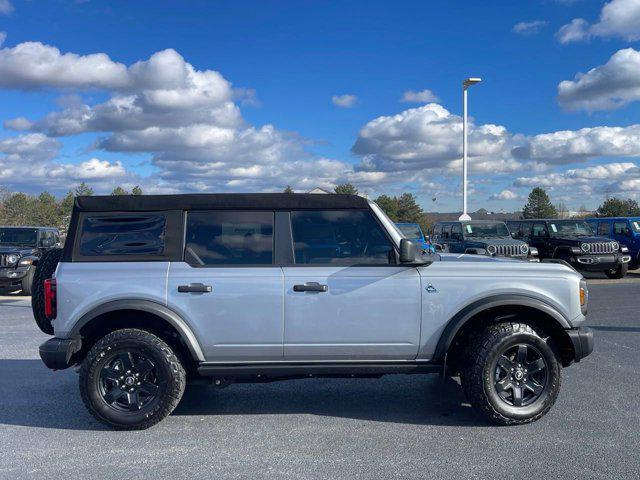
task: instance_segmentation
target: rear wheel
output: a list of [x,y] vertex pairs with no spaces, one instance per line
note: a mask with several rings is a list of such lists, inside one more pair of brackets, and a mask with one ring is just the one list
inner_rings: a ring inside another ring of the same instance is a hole
[[608,278],[615,279],[620,279],[625,277],[627,273],[628,269],[628,264],[626,263],[621,263],[617,268],[609,270],[606,270],[605,273]]
[[548,339],[543,338],[527,324],[514,322],[505,322],[487,326],[470,338],[467,362],[461,373],[462,386],[469,401],[494,423],[505,425],[525,424],[537,420],[547,413],[554,403],[559,392],[561,377],[561,366]]
[[34,318],[40,330],[49,335],[53,335],[54,331],[51,319],[47,318],[45,314],[44,299],[44,280],[48,279],[52,277],[62,256],[63,249],[52,249],[44,252],[38,261],[31,284],[31,301]]
[[93,346],[82,363],[79,380],[81,396],[85,405],[92,415],[101,422],[115,429],[124,430],[146,429],[162,420],[174,410],[182,397],[186,382],[186,375],[182,364],[169,345],[152,333],[136,329],[124,329],[112,332],[101,339]]

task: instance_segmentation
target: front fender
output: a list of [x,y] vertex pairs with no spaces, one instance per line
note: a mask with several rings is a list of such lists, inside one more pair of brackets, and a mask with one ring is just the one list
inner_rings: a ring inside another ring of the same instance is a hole
[[478,300],[464,307],[455,315],[447,323],[437,344],[433,359],[438,362],[443,360],[456,335],[467,322],[476,315],[491,308],[506,306],[521,306],[533,308],[551,316],[563,329],[567,329],[572,328],[569,320],[560,312],[551,305],[538,298],[520,294],[500,294]]

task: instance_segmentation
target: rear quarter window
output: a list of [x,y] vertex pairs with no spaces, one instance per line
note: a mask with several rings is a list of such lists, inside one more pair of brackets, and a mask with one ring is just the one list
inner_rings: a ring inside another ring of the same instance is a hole
[[162,255],[165,249],[166,237],[166,216],[159,214],[122,214],[116,215],[85,216],[81,225],[81,234],[79,244],[79,252],[81,256],[128,255]]

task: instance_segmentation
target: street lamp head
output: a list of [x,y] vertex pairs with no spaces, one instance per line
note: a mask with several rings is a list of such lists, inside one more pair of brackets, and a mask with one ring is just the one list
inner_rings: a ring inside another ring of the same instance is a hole
[[468,87],[481,82],[482,81],[481,78],[475,77],[470,77],[472,78],[468,78],[463,82],[463,86],[465,87]]

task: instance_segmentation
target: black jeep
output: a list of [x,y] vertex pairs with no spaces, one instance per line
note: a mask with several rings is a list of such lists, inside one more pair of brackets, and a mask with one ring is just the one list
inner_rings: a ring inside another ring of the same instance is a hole
[[525,241],[513,239],[504,221],[482,221],[473,220],[469,221],[447,221],[435,223],[431,240],[440,251],[452,253],[478,254],[482,255],[511,257],[533,261],[537,261],[537,252],[535,248],[530,248]]
[[507,223],[514,236],[528,242],[531,246],[537,248],[541,259],[549,258],[564,260],[577,270],[593,272],[603,272],[610,278],[621,278],[626,275],[630,258],[627,247],[610,238],[602,236],[596,236],[589,224],[582,220],[531,219],[523,220],[508,221]]
[[61,246],[59,230],[55,228],[30,226],[22,227],[5,226],[0,228],[0,288],[11,290],[21,290],[23,295],[31,295],[33,278],[35,267],[43,252]]

